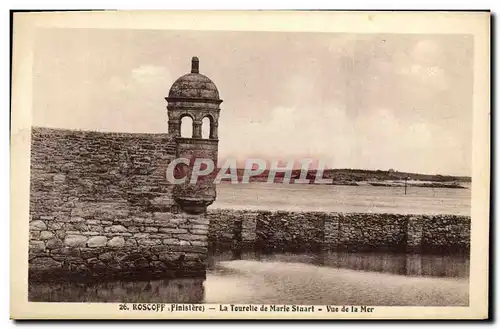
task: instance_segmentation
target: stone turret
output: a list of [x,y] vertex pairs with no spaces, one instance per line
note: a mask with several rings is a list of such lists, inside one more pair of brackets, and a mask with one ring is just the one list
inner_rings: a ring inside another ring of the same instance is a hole
[[[191,165],[179,165],[187,178],[186,183],[174,186],[174,199],[185,212],[195,214],[205,213],[207,207],[215,201],[216,195],[216,190],[213,180],[216,173],[200,178],[194,185],[190,181],[193,162],[198,158],[211,159],[217,169],[218,145],[218,123],[221,100],[216,86],[209,78],[200,73],[199,59],[193,56],[191,64],[191,73],[186,74],[177,79],[170,89],[168,97],[166,96],[169,121],[168,125],[169,133],[176,137],[176,157],[189,159]],[[186,116],[192,118],[193,130],[192,138],[181,137],[181,121]],[[202,122],[205,117],[209,119],[210,131],[207,139],[202,138]]]

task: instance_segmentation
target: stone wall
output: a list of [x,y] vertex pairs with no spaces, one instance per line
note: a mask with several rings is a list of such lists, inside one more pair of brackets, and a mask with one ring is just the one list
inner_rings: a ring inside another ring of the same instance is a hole
[[431,216],[364,213],[342,213],[266,211],[236,211],[215,209],[207,212],[210,220],[209,233],[209,244],[212,248],[228,250],[228,245],[235,249],[248,250],[252,249],[265,252],[279,251],[296,252],[313,252],[321,250],[356,251],[382,251],[420,253],[467,253],[470,247],[470,216],[436,215]]
[[[239,225],[248,213],[247,211],[229,210],[220,209],[214,212],[208,212],[207,216],[209,219],[208,244],[210,250],[231,250],[236,242],[238,236],[242,236],[237,232],[241,227]],[[253,243],[255,239],[251,242]]]
[[[324,236],[324,224],[325,216],[321,213],[302,213],[298,212],[290,213],[281,211],[277,212],[261,212],[257,218],[256,229],[256,247],[267,252],[280,251],[290,251],[294,252],[307,251],[320,251]],[[293,218],[293,221],[289,220]]]
[[406,225],[410,217],[393,214],[368,214],[347,213],[340,214],[338,219],[339,223],[338,244],[337,249],[341,249],[357,251],[360,250],[364,251],[377,249],[378,250],[398,251],[405,250],[406,240]]
[[78,212],[80,208],[91,207],[93,203],[107,202],[124,204],[148,211],[169,211],[173,203],[171,196],[172,186],[167,182],[165,173],[169,161],[175,157],[175,140],[165,134],[140,134],[106,133],[39,128],[33,128],[32,133],[31,162],[31,189],[30,212],[32,216],[45,215],[63,216],[70,212]]
[[30,279],[44,281],[53,277],[119,278],[148,277],[161,277],[198,276],[204,274],[204,263],[207,253],[208,219],[202,215],[195,215],[164,213],[143,214],[143,217],[115,218],[104,219],[98,215],[90,213],[82,217],[64,219],[45,216],[30,222]]
[[450,251],[461,250],[469,250],[470,246],[470,217],[467,218],[455,216],[423,216],[422,221],[422,238],[421,247],[424,252],[434,252],[442,250]]
[[119,276],[128,277],[145,274],[172,275],[187,275],[204,273],[203,263],[207,253],[208,219],[203,215],[187,215],[180,212],[172,198],[172,187],[166,180],[165,172],[169,161],[175,157],[175,141],[167,134],[139,134],[105,133],[34,128],[32,132],[31,163],[30,230],[29,259],[30,279],[41,279],[54,277],[58,274],[70,277],[74,275],[88,277]]

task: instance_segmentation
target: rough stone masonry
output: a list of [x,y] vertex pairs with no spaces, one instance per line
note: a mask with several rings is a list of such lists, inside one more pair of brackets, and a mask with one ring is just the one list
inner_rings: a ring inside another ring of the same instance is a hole
[[428,253],[441,254],[468,253],[470,249],[470,217],[450,215],[416,215],[373,213],[342,213],[241,210],[215,209],[207,212],[210,219],[209,236],[209,246],[214,249],[225,250],[235,249],[244,251],[271,252],[301,252],[342,251],[356,252],[361,251],[384,251],[404,253]]
[[130,277],[147,275],[169,276],[204,275],[204,263],[207,253],[208,218],[203,214],[188,214],[179,210],[172,198],[172,188],[165,179],[164,172],[169,160],[175,156],[175,146],[171,137],[163,134],[118,134],[34,128],[32,132],[29,265],[30,280],[44,280],[59,277]]

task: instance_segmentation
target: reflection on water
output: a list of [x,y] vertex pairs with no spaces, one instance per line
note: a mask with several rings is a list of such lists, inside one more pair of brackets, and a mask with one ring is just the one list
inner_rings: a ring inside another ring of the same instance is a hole
[[339,253],[329,252],[318,255],[298,254],[278,254],[264,255],[252,253],[245,253],[235,256],[231,252],[214,254],[209,257],[207,279],[176,279],[126,282],[120,281],[89,284],[79,283],[38,283],[29,285],[29,301],[85,302],[156,302],[179,303],[235,303],[332,304],[401,305],[468,305],[468,273],[469,263],[465,256],[408,255],[384,253]]
[[[467,306],[469,297],[469,286],[468,279],[460,278],[453,278],[410,276],[406,276],[375,272],[366,272],[300,263],[293,263],[270,261],[233,260],[220,262],[214,269],[214,275],[208,276],[205,285],[205,303],[293,304],[314,304],[319,305],[332,304],[336,305],[409,306]],[[220,267],[224,270],[224,274],[218,273]]]
[[432,255],[406,254],[375,252],[360,252],[356,253],[348,252],[335,252],[329,251],[316,254],[296,254],[290,253],[270,254],[266,255],[258,253],[249,252],[236,255],[232,252],[220,252],[212,254],[208,261],[208,267],[209,271],[215,268],[219,262],[231,260],[254,260],[262,262],[268,262],[303,263],[328,267],[349,269],[362,271],[390,273],[399,275],[416,276],[453,277],[466,278],[469,274],[469,257],[466,255]]
[[118,281],[94,283],[65,282],[59,283],[38,283],[29,285],[29,300],[34,301],[57,302],[161,302],[184,303],[199,303],[203,301],[204,295],[203,285],[204,279],[200,278],[186,278],[182,279],[172,279],[145,281]]

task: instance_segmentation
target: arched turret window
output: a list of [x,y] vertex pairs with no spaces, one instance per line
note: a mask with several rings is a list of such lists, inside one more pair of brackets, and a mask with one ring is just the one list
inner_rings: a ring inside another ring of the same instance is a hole
[[193,119],[189,116],[183,116],[181,120],[181,127],[180,131],[181,133],[181,137],[188,138],[192,138],[193,136]]
[[202,138],[205,139],[211,138],[212,123],[209,117],[205,117],[202,121]]

